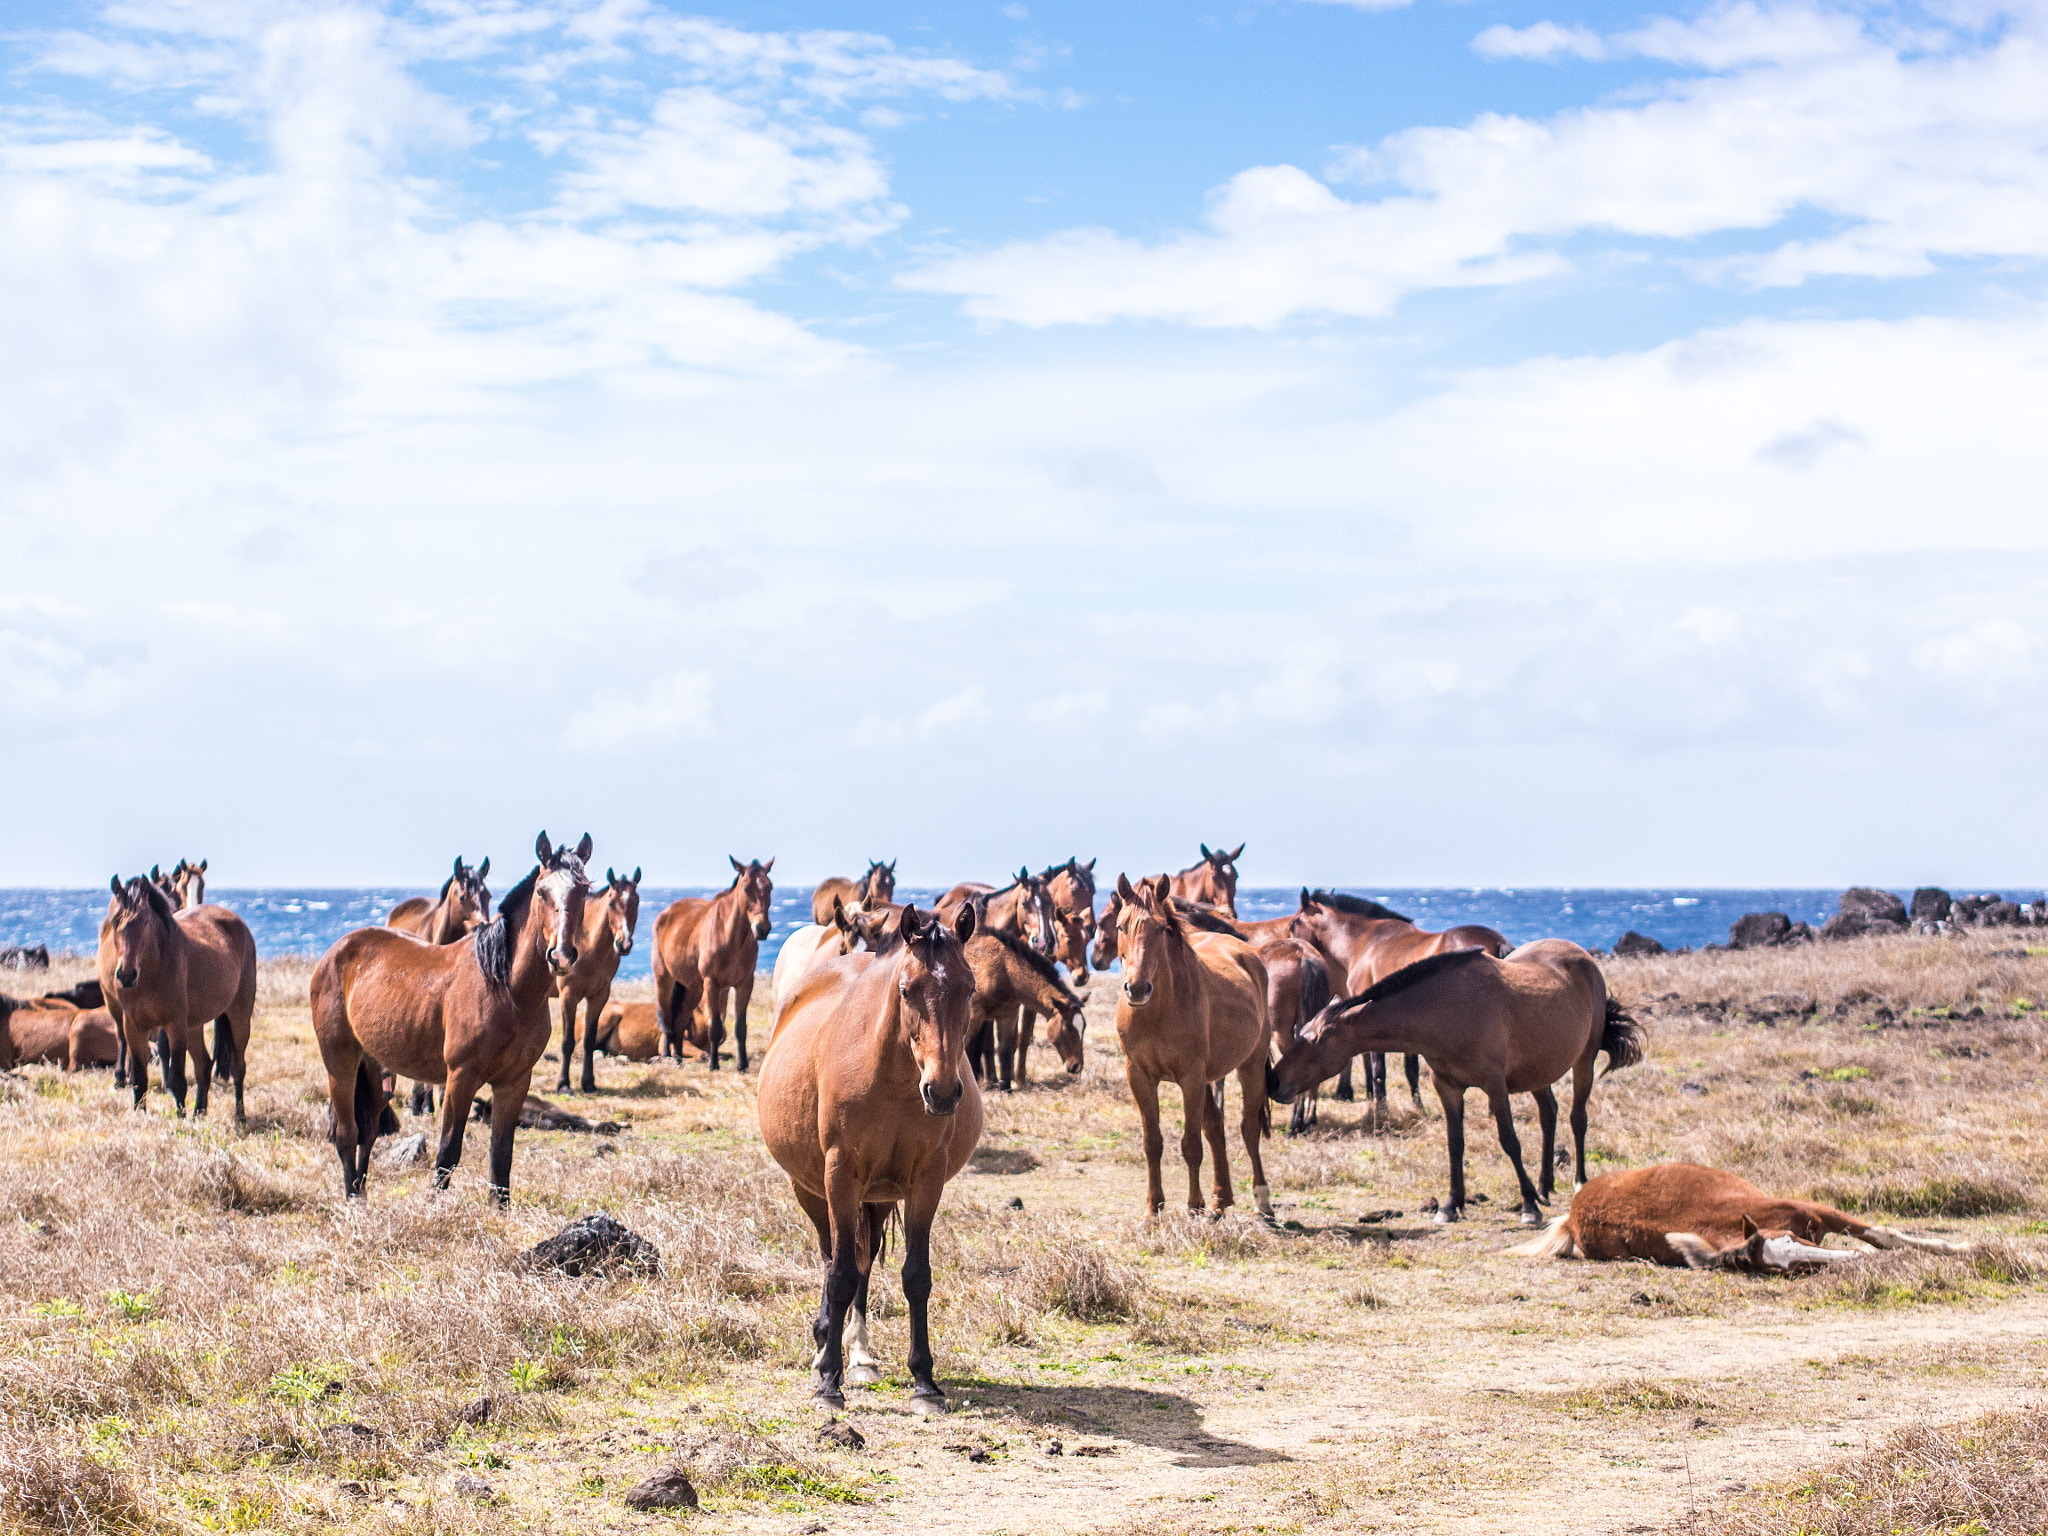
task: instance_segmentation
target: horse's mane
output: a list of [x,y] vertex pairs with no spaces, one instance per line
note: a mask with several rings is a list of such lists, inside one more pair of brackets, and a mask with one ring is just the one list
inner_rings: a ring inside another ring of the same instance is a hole
[[144,878],[140,881],[152,913],[167,930],[175,928],[174,910],[166,893],[152,880]]
[[498,917],[475,928],[473,939],[475,956],[487,982],[496,989],[509,991],[512,937],[517,927],[523,926],[541,870],[538,865],[504,895],[500,902]]
[[1183,898],[1175,897],[1170,899],[1176,913],[1191,926],[1201,930],[1241,938],[1242,931],[1224,916],[1206,905]]
[[1411,963],[1379,981],[1365,991],[1334,1005],[1340,1012],[1350,1013],[1373,1002],[1384,1000],[1430,980],[1440,973],[1455,966],[1467,964],[1478,958],[1493,958],[1480,949],[1464,949],[1439,954]]
[[1065,983],[1059,976],[1055,963],[1019,938],[1006,932],[977,927],[975,937],[987,937],[998,941],[1039,975],[1065,990]]
[[456,880],[456,876],[451,874],[442,886],[440,893],[440,900],[445,901]]
[[1317,889],[1308,893],[1310,904],[1325,906],[1352,915],[1370,918],[1409,922],[1413,920],[1372,900],[1341,893]]

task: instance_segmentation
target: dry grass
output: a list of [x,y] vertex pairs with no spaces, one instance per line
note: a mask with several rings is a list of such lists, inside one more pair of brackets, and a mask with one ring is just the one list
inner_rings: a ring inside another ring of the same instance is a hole
[[[1891,1321],[1993,1306],[2041,1287],[2044,1264],[2026,1232],[2048,1189],[2044,1035],[2026,1002],[2048,994],[2048,958],[2013,956],[2010,938],[1972,936],[1613,964],[1616,987],[1650,1024],[1649,1058],[1601,1083],[1592,1104],[1592,1171],[1682,1156],[1732,1169],[1766,1186],[1979,1238],[1971,1257],[1902,1253],[1794,1283],[1504,1260],[1513,1187],[1481,1101],[1467,1107],[1474,1222],[1445,1234],[1418,1214],[1445,1179],[1441,1116],[1325,1103],[1317,1133],[1262,1143],[1284,1231],[1249,1213],[1143,1215],[1143,1168],[1104,985],[1094,988],[1086,1070],[1016,1094],[990,1097],[984,1152],[949,1193],[934,1238],[933,1332],[941,1379],[1000,1456],[976,1463],[896,1431],[904,1306],[892,1275],[871,1296],[887,1385],[852,1399],[872,1442],[860,1456],[816,1444],[790,1417],[805,1401],[818,1273],[814,1237],[753,1131],[753,1078],[600,1062],[601,1113],[630,1127],[616,1140],[522,1132],[509,1214],[483,1203],[483,1142],[473,1139],[453,1191],[435,1195],[425,1170],[374,1169],[367,1203],[342,1203],[299,961],[265,963],[251,1056],[249,1128],[172,1119],[160,1091],[137,1116],[102,1074],[31,1068],[0,1089],[0,1481],[8,1530],[478,1532],[631,1528],[619,1497],[650,1470],[682,1460],[716,1521],[863,1517],[866,1502],[960,1500],[958,1529],[976,1529],[976,1478],[1023,1457],[1032,1425],[1068,1424],[1062,1476],[1100,1466],[1129,1502],[1058,1514],[1079,1530],[1180,1485],[1137,1470],[1153,1446],[1166,1466],[1210,1466],[1204,1421],[1250,1393],[1292,1455],[1323,1455],[1277,1425],[1325,1401],[1331,1360],[1366,1359],[1423,1427],[1376,1424],[1369,1460],[1285,1517],[1308,1529],[1422,1528],[1479,1487],[1491,1452],[1457,1450],[1463,1390],[1416,1384],[1443,1359],[1528,1346],[1591,1376],[1569,1416],[1598,1416],[1604,1432],[1682,1419],[1684,1386],[1613,1356],[1610,1344],[1645,1328],[1853,1321],[1844,1308],[1912,1306]],[[516,1255],[575,1216],[608,1209],[663,1250],[659,1277],[579,1280],[526,1273]],[[1254,1507],[1159,1517],[1149,1529],[1250,1527],[1264,1517]],[[1370,1467],[1426,1468],[1431,1512],[1402,1514],[1403,1483]],[[1168,1094],[1168,1192],[1179,1195],[1177,1095]],[[1250,1203],[1232,1088],[1232,1177]],[[1817,1004],[1764,1016],[1763,998],[1796,990]],[[1074,1462],[1083,1433],[1121,1460]],[[1533,1162],[1538,1133],[1524,1103],[1520,1131]],[[1535,1432],[1486,1420],[1481,1438]],[[48,985],[90,972],[71,960]],[[950,1478],[920,1476],[929,1454]]]
[[1992,1414],[1965,1424],[1908,1427],[1872,1450],[1830,1464],[1787,1485],[1744,1501],[1712,1528],[1726,1536],[1770,1536],[1796,1531],[1802,1536],[2031,1536],[2048,1530],[2048,1406]]

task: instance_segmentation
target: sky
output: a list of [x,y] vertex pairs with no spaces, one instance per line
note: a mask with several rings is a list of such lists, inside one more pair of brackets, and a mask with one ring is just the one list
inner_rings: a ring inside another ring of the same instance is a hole
[[2048,740],[2048,6],[1308,0],[767,4],[131,0],[8,7],[0,40],[0,760],[11,814],[0,885],[77,885],[203,853],[217,885],[424,883],[458,851],[512,870],[543,827],[661,885],[715,881],[735,853],[801,882],[894,856],[906,883],[941,884],[1079,856],[1140,874],[1240,841],[1248,885],[1990,885],[2043,880]]

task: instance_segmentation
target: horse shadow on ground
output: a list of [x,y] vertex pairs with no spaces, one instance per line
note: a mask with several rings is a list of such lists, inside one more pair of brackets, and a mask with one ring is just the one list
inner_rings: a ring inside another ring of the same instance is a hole
[[1166,1390],[1075,1383],[1019,1384],[970,1377],[947,1383],[949,1389],[971,1397],[976,1406],[1009,1411],[1048,1435],[1066,1431],[1068,1455],[1092,1453],[1074,1443],[1076,1438],[1116,1439],[1171,1452],[1178,1467],[1244,1467],[1291,1461],[1285,1453],[1211,1435],[1204,1427],[1203,1407],[1193,1400]]

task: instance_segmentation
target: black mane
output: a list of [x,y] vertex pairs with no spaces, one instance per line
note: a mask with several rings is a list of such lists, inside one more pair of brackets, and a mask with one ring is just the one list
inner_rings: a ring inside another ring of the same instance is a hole
[[1058,973],[1056,964],[1042,953],[1018,937],[1003,931],[978,927],[975,936],[991,938],[1001,943],[1042,977],[1065,989],[1066,985]]
[[1447,969],[1469,963],[1478,958],[1493,958],[1481,949],[1462,949],[1431,956],[1403,967],[1376,983],[1365,991],[1331,1006],[1344,1013],[1350,1013],[1373,1002],[1384,1000],[1430,980]]
[[1226,917],[1211,907],[1183,898],[1175,897],[1170,899],[1177,915],[1191,926],[1206,931],[1242,938],[1242,931]]
[[524,923],[541,870],[538,865],[501,898],[498,917],[475,928],[473,939],[475,955],[487,982],[498,990],[509,990],[513,935]]
[[1310,902],[1352,915],[1370,918],[1412,922],[1413,920],[1372,900],[1341,893],[1318,889],[1309,893]]

